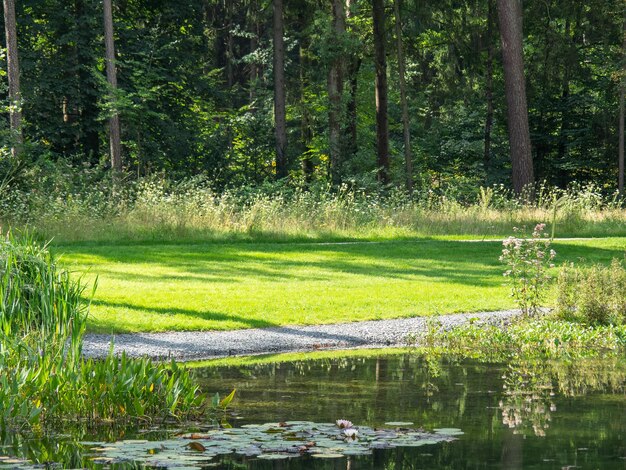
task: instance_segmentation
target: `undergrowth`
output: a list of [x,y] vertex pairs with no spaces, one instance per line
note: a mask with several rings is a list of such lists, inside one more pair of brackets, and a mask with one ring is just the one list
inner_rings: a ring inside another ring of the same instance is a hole
[[356,238],[434,236],[500,237],[511,232],[514,226],[533,226],[541,220],[551,221],[550,230],[558,236],[626,236],[626,211],[615,195],[604,195],[594,186],[573,186],[565,190],[540,187],[533,203],[523,203],[502,186],[481,188],[472,194],[459,193],[452,188],[425,189],[410,196],[399,189],[384,190],[346,185],[337,188],[321,183],[304,186],[279,183],[216,190],[210,180],[200,177],[177,182],[154,178],[112,184],[109,180],[86,176],[71,170],[67,176],[41,176],[39,189],[13,188],[3,196],[0,206],[0,223],[28,227],[44,239],[54,238],[60,242],[115,240],[179,240],[290,238]]
[[560,271],[557,282],[557,301],[556,310],[559,316],[564,319],[591,325],[597,325],[626,324],[626,268],[623,261],[614,258],[610,266],[598,265],[584,268],[575,266],[571,264],[563,266]]

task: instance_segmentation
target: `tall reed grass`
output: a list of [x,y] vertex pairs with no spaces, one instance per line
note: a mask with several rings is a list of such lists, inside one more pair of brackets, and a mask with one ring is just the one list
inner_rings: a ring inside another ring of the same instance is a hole
[[58,267],[54,258],[45,247],[40,246],[28,237],[17,237],[9,234],[0,239],[0,428],[8,427],[15,428],[49,426],[68,421],[82,421],[94,424],[109,422],[150,421],[155,419],[182,418],[202,414],[206,401],[188,372],[173,361],[169,364],[154,363],[147,359],[117,358],[111,352],[104,361],[85,360],[81,354],[88,306],[83,299],[84,287],[81,282],[72,280],[68,272]]
[[271,185],[215,191],[208,180],[197,178],[175,183],[164,179],[147,179],[126,183],[114,188],[104,182],[87,186],[61,186],[45,192],[29,192],[11,196],[0,208],[0,223],[29,227],[42,238],[53,238],[60,242],[136,240],[197,240],[221,238],[351,238],[433,236],[501,237],[510,233],[515,226],[531,227],[541,221],[553,221],[556,236],[626,236],[626,210],[615,195],[605,196],[594,186],[572,186],[568,191],[539,186],[534,203],[522,203],[503,187],[477,188],[473,194],[459,194],[438,190],[423,191],[410,197],[400,190],[380,192],[345,186],[335,190],[321,183],[306,189],[297,186]]

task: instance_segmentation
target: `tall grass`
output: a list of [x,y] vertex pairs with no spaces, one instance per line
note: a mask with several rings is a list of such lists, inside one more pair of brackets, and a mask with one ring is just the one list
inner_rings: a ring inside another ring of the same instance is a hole
[[556,311],[563,319],[593,325],[619,325],[626,324],[626,263],[622,260],[614,259],[610,266],[596,265],[585,268],[577,267],[572,264],[563,266],[560,271],[557,282],[557,295]]
[[16,237],[10,234],[0,240],[0,427],[22,428],[48,426],[67,421],[86,421],[90,423],[142,421],[193,416],[203,412],[205,400],[187,371],[179,367],[173,360],[171,364],[154,363],[147,359],[117,358],[112,353],[103,361],[86,360],[81,355],[82,343],[87,317],[87,306],[82,298],[84,287],[80,282],[72,280],[68,272],[60,268],[46,248],[38,245],[28,237]]
[[514,226],[532,226],[541,221],[553,221],[556,236],[626,236],[626,211],[615,195],[604,195],[594,186],[572,186],[567,191],[539,186],[533,203],[523,203],[502,187],[478,188],[472,193],[459,194],[451,191],[423,191],[410,197],[399,189],[383,192],[346,186],[336,189],[320,184],[305,189],[299,186],[269,185],[216,191],[206,179],[196,178],[177,182],[160,179],[147,179],[125,183],[114,188],[103,179],[88,185],[84,182],[49,187],[50,191],[29,191],[6,198],[0,209],[0,220],[32,228],[43,238],[55,237],[57,241],[67,242],[93,240],[195,240],[221,238],[349,238],[452,235],[480,237],[501,237],[511,232]]
[[85,330],[87,314],[87,305],[81,301],[85,288],[77,281],[71,280],[68,272],[57,267],[55,261],[46,248],[39,245],[27,236],[18,239],[10,233],[0,239],[0,330],[6,337],[35,334],[42,335],[51,343],[70,338],[72,344],[77,344],[78,340]]

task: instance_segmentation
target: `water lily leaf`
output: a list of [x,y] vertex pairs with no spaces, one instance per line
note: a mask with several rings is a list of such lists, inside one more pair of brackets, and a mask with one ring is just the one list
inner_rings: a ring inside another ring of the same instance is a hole
[[351,456],[368,455],[372,453],[372,451],[368,448],[349,448],[351,449],[347,449],[342,453],[346,456]]
[[257,457],[257,458],[267,460],[281,460],[286,459],[290,457],[290,455],[286,454],[262,454]]
[[464,433],[461,429],[455,428],[439,428],[434,430],[436,434],[442,434],[448,436],[454,436],[463,435]]
[[315,458],[324,458],[328,459],[343,458],[345,454],[335,453],[319,453],[317,454],[313,454],[312,457]]
[[393,421],[391,422],[386,422],[385,425],[390,426],[406,427],[411,426],[415,423],[412,422]]

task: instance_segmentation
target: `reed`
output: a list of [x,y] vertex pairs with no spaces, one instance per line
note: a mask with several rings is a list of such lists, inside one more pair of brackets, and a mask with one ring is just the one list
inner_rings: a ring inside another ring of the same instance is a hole
[[83,336],[87,320],[88,304],[84,299],[85,286],[78,280],[73,280],[67,271],[59,267],[46,246],[39,246],[30,236],[15,236],[9,232],[0,242],[0,427],[19,428],[37,428],[53,426],[69,421],[84,422],[94,425],[107,422],[127,423],[133,421],[148,422],[157,419],[180,419],[203,414],[207,402],[188,372],[173,361],[168,364],[156,363],[148,359],[130,359],[124,355],[117,357],[110,352],[104,361],[86,360],[81,354]]

